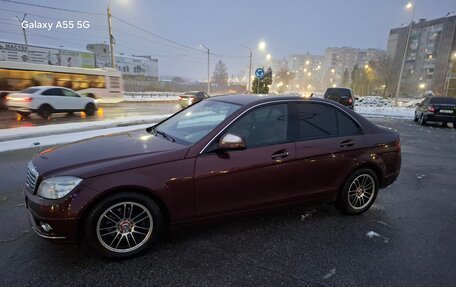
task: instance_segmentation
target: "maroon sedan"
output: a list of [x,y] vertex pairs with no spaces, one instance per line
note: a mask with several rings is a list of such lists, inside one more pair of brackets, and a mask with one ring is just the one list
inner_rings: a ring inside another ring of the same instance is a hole
[[32,227],[41,237],[58,241],[84,241],[102,255],[112,257],[127,257],[143,251],[153,244],[164,229],[203,222],[223,217],[295,204],[333,202],[346,214],[359,214],[368,210],[376,198],[378,190],[391,184],[398,178],[401,162],[399,133],[376,126],[351,110],[335,102],[319,99],[246,95],[233,95],[206,99],[179,112],[147,130],[108,135],[49,149],[34,158],[28,165],[25,199]]

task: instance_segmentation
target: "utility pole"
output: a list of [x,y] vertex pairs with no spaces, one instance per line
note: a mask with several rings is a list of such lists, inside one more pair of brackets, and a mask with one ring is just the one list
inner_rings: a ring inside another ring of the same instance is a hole
[[206,49],[207,49],[207,94],[210,94],[210,49],[204,45],[202,44],[200,45]]
[[410,4],[412,7],[412,13],[411,22],[410,22],[405,45],[404,52],[402,60],[400,72],[397,87],[395,97],[395,103],[397,106],[398,101],[398,97],[400,92],[401,84],[405,62],[406,54],[407,56],[408,45],[411,33],[413,22],[415,10],[415,4]]
[[110,7],[110,2],[109,0],[107,9],[108,25],[109,38],[110,46],[111,60],[112,68],[116,69],[116,65],[114,53],[114,38],[112,34],[112,17]]
[[24,39],[26,47],[27,57],[27,62],[31,62],[30,56],[28,43],[25,29],[22,25],[23,21],[24,21],[27,14],[28,13],[25,13],[22,19],[22,20],[18,17],[16,15],[16,17],[19,21],[21,23],[21,27],[23,32]]
[[248,47],[244,45],[241,46],[249,50],[249,66],[248,81],[248,85],[247,89],[248,93],[251,93],[251,84],[252,66],[252,62],[253,50]]

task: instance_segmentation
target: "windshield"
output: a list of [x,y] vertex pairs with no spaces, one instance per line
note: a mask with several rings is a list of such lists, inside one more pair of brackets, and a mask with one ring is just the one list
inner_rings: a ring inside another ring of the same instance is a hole
[[194,144],[205,136],[223,121],[241,107],[240,105],[225,102],[210,100],[212,101],[203,101],[193,105],[165,121],[155,127],[155,130],[160,133],[170,137],[178,142],[188,145]]

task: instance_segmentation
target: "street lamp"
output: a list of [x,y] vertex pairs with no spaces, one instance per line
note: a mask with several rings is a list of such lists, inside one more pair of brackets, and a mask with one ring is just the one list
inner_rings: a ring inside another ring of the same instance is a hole
[[267,61],[271,60],[271,54],[267,54],[266,56],[266,60],[269,60]]
[[210,94],[210,50],[209,48],[202,44],[199,45],[207,50],[207,82],[207,93]]
[[[261,41],[258,45],[258,47],[252,50],[252,49],[245,45],[243,45],[241,46],[249,50],[249,77],[248,86],[247,88],[249,94],[251,90],[252,69],[252,63],[253,51],[257,49],[262,50],[264,50],[266,47],[266,43],[263,41]],[[268,60],[271,58],[271,55],[269,54],[266,56]]]
[[412,9],[412,14],[407,35],[406,42],[403,55],[400,71],[395,97],[395,104],[397,105],[399,93],[400,93],[401,82],[402,80],[403,71],[405,63],[405,59],[407,54],[408,45],[412,28],[414,15],[415,13],[415,5],[411,2],[409,2],[406,6],[407,9]]

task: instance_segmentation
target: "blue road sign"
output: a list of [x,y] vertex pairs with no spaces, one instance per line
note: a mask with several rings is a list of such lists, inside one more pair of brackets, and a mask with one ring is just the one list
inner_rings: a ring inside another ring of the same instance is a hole
[[260,79],[261,79],[265,76],[265,72],[264,69],[260,68],[259,68],[255,70],[255,76]]

